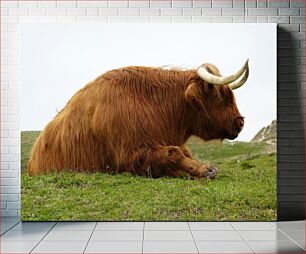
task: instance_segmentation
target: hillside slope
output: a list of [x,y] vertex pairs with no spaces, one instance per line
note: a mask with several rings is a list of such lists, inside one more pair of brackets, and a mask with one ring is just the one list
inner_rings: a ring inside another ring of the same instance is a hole
[[276,144],[277,129],[277,125],[276,120],[273,120],[270,125],[267,126],[262,128],[253,138],[251,141],[252,142],[256,143],[260,142],[264,142],[263,141],[269,144]]

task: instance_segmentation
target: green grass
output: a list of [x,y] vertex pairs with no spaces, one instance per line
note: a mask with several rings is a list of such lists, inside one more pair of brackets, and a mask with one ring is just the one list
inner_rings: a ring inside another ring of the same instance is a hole
[[23,131],[25,132],[21,132],[21,168],[22,170],[27,168],[27,164],[30,154],[32,146],[34,143],[40,132],[38,131]]
[[[198,180],[190,180],[186,178],[163,178],[155,179],[127,174],[81,173],[70,172],[54,173],[32,177],[27,176],[26,171],[22,169],[22,220],[117,220],[154,220],[191,221],[196,220],[214,221],[259,220],[263,221],[276,220],[276,165],[275,148],[265,143],[245,143],[203,144],[196,139],[191,139],[187,144],[195,156],[202,161],[218,166],[219,170],[217,177],[213,180],[204,179]],[[22,137],[22,168],[25,169],[31,147],[39,132],[23,132]]]

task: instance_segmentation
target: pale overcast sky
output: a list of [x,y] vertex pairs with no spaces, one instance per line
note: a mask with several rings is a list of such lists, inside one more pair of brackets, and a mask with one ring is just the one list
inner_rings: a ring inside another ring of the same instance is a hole
[[229,75],[239,69],[247,58],[249,58],[250,74],[248,81],[243,87],[234,91],[240,112],[245,118],[245,126],[237,140],[249,141],[262,127],[267,125],[276,118],[276,24],[86,24],[82,25],[58,24],[23,24],[21,30],[21,130],[42,130],[45,126],[64,106],[71,97],[88,82],[106,71],[116,68],[132,65],[155,66],[171,65],[190,68],[195,68],[204,63],[209,62],[214,63],[219,69],[222,75]]

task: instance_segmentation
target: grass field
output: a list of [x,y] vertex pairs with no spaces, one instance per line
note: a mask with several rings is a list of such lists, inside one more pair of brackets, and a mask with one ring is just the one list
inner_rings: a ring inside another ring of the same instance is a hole
[[190,180],[186,178],[165,178],[154,179],[127,174],[81,173],[68,172],[60,173],[52,173],[40,176],[30,177],[26,174],[26,165],[32,145],[39,132],[23,132],[21,136],[22,174],[22,220],[34,221],[47,220],[81,220],[85,221],[94,220],[107,220],[126,221],[130,220],[163,221],[167,220],[176,221],[232,221],[241,220],[254,221],[258,220],[265,221],[276,220],[276,164],[275,147],[265,143],[242,143],[204,144],[196,139],[192,139],[187,143],[194,156],[202,161],[211,163],[219,168],[219,172],[214,180],[203,179],[199,180]]

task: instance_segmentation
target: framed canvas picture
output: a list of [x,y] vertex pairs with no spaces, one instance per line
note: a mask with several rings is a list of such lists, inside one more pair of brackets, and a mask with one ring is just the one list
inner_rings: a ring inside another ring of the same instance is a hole
[[29,221],[207,221],[268,221],[276,219],[276,55],[276,24],[122,24],[76,25],[60,24],[25,24],[21,26],[21,136],[22,220]]

